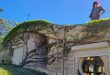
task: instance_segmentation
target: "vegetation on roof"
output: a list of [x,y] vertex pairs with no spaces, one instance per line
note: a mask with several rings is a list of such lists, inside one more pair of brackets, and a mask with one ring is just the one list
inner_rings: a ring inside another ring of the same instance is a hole
[[[24,22],[18,25],[9,32],[6,36],[3,41],[3,44],[6,44],[10,39],[19,34],[26,31],[34,31],[38,32],[42,30],[48,29],[49,28],[53,29],[53,23],[51,23],[45,20],[33,20],[35,21],[30,21]],[[105,18],[107,19],[103,19],[91,21],[87,23],[83,24],[82,25],[82,26],[86,26],[85,29],[82,30],[82,32],[86,32],[87,34],[82,36],[82,37],[79,38],[74,41],[77,42],[81,41],[85,39],[87,39],[91,37],[96,35],[98,32],[106,30],[109,26],[110,28],[110,18]],[[71,28],[73,26],[68,26],[68,28]],[[74,25],[77,26],[79,25]],[[75,37],[77,37],[76,35]]]
[[7,34],[3,40],[3,45],[5,45],[10,39],[19,34],[23,32],[30,31],[34,31],[38,32],[45,29],[45,30],[49,28],[52,28],[52,23],[45,20],[32,20],[34,21],[30,21],[24,22],[18,25],[14,28]]
[[[97,36],[97,34],[102,32],[106,34],[106,33],[110,32],[108,29],[110,26],[110,18],[106,18],[106,19],[97,20],[91,21],[85,24],[86,27],[82,30],[82,32],[86,32],[86,33],[83,37],[83,41],[85,39],[86,40]],[[101,35],[99,36],[104,36],[105,35]],[[101,38],[102,37],[100,37],[100,38]]]

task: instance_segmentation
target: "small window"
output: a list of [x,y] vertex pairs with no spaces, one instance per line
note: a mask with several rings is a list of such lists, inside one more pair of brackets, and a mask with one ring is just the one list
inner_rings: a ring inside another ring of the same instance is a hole
[[104,64],[100,57],[85,57],[82,63],[82,70],[84,73],[84,75],[100,75],[104,74]]

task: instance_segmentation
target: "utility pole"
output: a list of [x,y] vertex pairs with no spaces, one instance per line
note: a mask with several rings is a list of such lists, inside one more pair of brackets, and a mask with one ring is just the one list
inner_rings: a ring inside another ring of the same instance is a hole
[[63,50],[62,55],[62,59],[63,71],[62,75],[66,74],[65,73],[65,68],[64,70],[65,66],[65,65],[64,61],[65,63],[64,57],[65,45],[66,38],[65,33],[66,26],[64,26],[64,30],[63,34],[64,32],[63,36],[64,34],[63,39]]
[[57,67],[56,71],[56,75],[58,75],[58,52],[59,40],[59,27],[57,25],[57,36],[56,34],[57,38],[57,63],[56,67]]
[[[66,74],[65,73],[65,68],[64,70],[65,65],[65,61],[64,56],[65,47],[66,35],[66,30],[65,32],[66,26],[62,26],[64,27],[57,27],[57,46],[62,45],[63,46],[62,55],[62,75]],[[63,43],[61,44],[59,44],[59,30],[62,30],[63,32]],[[57,50],[57,67],[56,65],[57,69],[59,64],[58,63],[58,48]],[[58,68],[56,71],[56,75],[58,75]]]
[[[66,35],[65,37],[66,31],[65,33],[66,26],[62,27],[57,27],[57,47],[59,44],[59,30],[63,30],[63,41],[62,46],[63,44],[62,57],[62,75],[64,75],[65,70],[64,69],[65,65],[64,61],[65,63],[64,56],[65,47]],[[58,69],[58,64],[59,66],[58,61],[58,48],[57,51],[57,68]],[[57,71],[58,73],[58,71],[59,70],[56,71],[56,75],[58,75]]]

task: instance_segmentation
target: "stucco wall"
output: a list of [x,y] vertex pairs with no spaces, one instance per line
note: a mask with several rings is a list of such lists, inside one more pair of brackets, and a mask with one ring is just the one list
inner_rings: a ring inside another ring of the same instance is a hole
[[22,62],[23,56],[23,47],[21,46],[14,49],[14,51],[12,61],[12,63],[18,65]]

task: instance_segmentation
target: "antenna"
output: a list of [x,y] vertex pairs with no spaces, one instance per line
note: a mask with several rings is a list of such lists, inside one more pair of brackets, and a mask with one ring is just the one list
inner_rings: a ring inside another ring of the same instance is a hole
[[29,19],[30,15],[31,14],[27,13],[27,22]]

